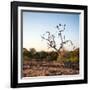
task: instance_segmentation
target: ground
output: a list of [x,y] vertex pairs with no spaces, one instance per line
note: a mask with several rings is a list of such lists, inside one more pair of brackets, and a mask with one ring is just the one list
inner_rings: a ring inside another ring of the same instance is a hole
[[41,61],[33,60],[24,60],[23,64],[23,68],[22,73],[23,77],[29,77],[44,76],[49,76],[64,75],[72,75],[79,74],[79,67],[78,69],[79,65],[78,64],[72,63],[73,64],[69,63],[66,63],[54,61],[50,61],[42,60],[44,61],[39,60]]

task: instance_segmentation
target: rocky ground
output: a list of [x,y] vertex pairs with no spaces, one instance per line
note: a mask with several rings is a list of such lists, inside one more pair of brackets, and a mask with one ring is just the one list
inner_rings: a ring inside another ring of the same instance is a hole
[[23,69],[22,74],[23,72],[23,77],[27,77],[42,76],[49,76],[64,75],[72,75],[79,74],[79,65],[74,63],[68,63],[70,62],[66,63],[63,63],[55,61],[44,61],[46,60],[42,61],[30,60],[28,61],[24,60],[23,67]]

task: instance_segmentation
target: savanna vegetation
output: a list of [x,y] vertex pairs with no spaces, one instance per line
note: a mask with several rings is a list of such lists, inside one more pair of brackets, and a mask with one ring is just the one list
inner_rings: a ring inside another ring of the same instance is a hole
[[23,50],[23,76],[25,77],[40,76],[45,76],[60,75],[68,75],[79,74],[79,48],[78,48],[73,51],[66,51],[64,55],[60,57],[59,58],[57,52],[53,51],[49,52],[42,51],[38,52],[33,48],[32,48],[29,50],[28,51],[25,47]]
[[38,52],[33,48],[32,48],[29,50],[28,50],[25,48],[23,48],[23,59],[28,61],[32,60],[41,61],[45,60],[49,61],[53,61],[64,62],[79,62],[79,48],[78,48],[73,51],[66,51],[63,56],[62,56],[58,58],[58,56],[57,52],[53,51],[49,52],[42,51]]

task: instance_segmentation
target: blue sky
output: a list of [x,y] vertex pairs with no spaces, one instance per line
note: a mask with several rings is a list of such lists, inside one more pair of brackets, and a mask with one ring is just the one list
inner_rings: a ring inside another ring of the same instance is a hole
[[[59,47],[59,44],[60,40],[57,35],[58,29],[57,31],[56,25],[61,24],[59,23],[64,24],[66,24],[66,28],[64,32],[63,31],[63,35],[65,35],[67,41],[68,39],[72,40],[72,41],[76,47],[79,47],[79,16],[81,15],[74,13],[53,13],[37,12],[23,12],[23,47],[28,49],[30,48],[34,48],[38,51],[45,50],[45,51],[54,50],[52,49],[48,49],[47,44],[45,40],[42,41],[41,36],[43,34],[47,31],[49,31],[53,34],[55,34],[57,39],[56,38],[57,43],[57,47]],[[67,45],[66,48],[71,49],[71,47]]]

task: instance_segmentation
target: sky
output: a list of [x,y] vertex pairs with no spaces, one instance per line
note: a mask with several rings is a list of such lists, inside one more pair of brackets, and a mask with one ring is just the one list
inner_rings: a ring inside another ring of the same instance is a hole
[[[57,48],[59,48],[60,38],[58,36],[58,29],[55,27],[59,24],[66,24],[66,26],[65,31],[61,34],[64,35],[65,35],[65,39],[67,40],[71,40],[74,44],[74,45],[77,49],[79,46],[79,20],[80,14],[76,13],[61,13],[63,12],[57,13],[53,13],[39,12],[23,11],[23,26],[22,24],[23,28],[23,48],[28,48],[26,49],[35,48],[37,52],[38,51],[50,51],[54,49],[48,49],[48,47],[46,46],[48,46],[46,41],[44,40],[42,40],[41,36],[47,31],[51,32],[51,34],[54,34],[56,36],[55,39],[57,43]],[[65,47],[67,48],[65,49],[72,50],[72,45],[71,47],[68,43]]]

